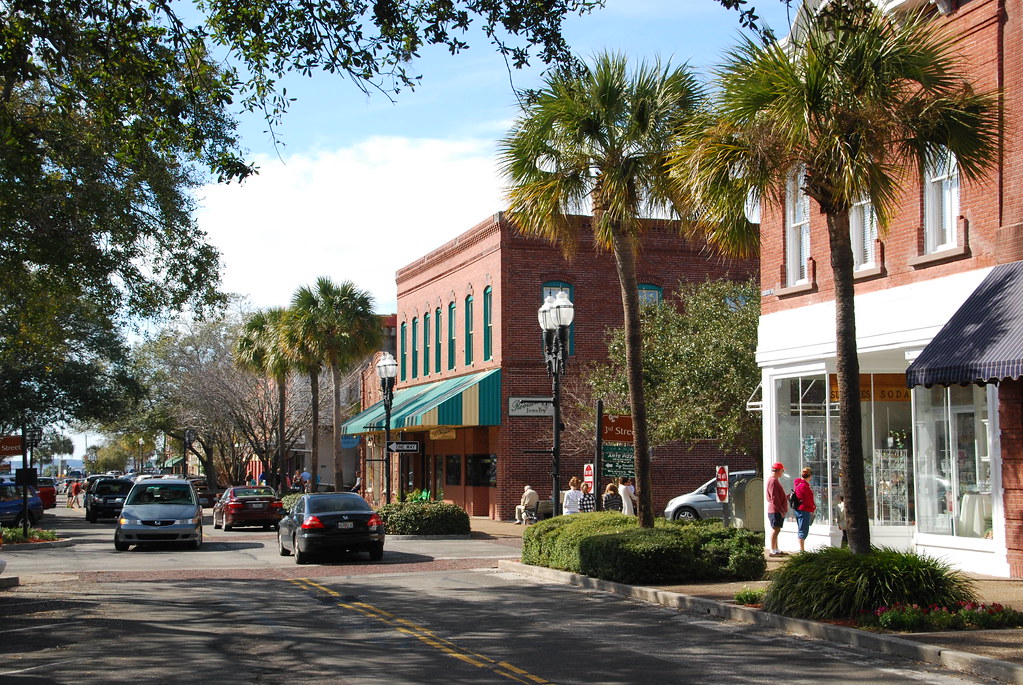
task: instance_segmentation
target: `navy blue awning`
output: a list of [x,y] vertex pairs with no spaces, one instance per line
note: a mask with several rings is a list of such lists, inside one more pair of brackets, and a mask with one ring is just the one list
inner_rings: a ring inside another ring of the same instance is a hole
[[1018,379],[1023,373],[1023,261],[996,266],[956,312],[907,370],[907,386],[960,385],[994,383],[1007,378]]

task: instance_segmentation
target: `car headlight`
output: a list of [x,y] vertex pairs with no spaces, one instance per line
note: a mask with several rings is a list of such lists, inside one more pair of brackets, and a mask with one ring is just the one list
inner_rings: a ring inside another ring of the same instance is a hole
[[119,518],[117,522],[121,525],[137,525],[141,522],[137,519]]
[[189,524],[196,525],[201,523],[201,517],[192,517],[194,518],[182,519],[176,520],[175,523],[181,525],[185,525]]

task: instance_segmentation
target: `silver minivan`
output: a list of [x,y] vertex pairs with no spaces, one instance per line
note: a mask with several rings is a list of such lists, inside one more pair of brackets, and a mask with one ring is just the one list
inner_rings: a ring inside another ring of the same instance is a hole
[[[706,518],[724,518],[724,508],[722,503],[718,502],[716,494],[716,478],[713,478],[690,493],[673,498],[667,504],[664,513],[665,518],[672,520],[698,520]],[[756,470],[740,470],[729,473],[729,487],[733,496],[738,495],[748,481],[756,475]]]
[[196,490],[188,480],[176,479],[147,479],[134,484],[125,500],[114,535],[114,548],[119,551],[126,551],[133,544],[172,542],[184,542],[194,549],[199,549],[203,541],[202,510]]

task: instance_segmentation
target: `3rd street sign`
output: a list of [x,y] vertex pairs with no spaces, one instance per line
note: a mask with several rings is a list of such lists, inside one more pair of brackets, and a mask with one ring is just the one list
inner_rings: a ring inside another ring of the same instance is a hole
[[393,441],[387,443],[387,448],[389,452],[406,453],[415,453],[419,452],[420,444],[418,441]]
[[6,457],[16,455],[23,455],[21,436],[4,436],[0,438],[0,457]]

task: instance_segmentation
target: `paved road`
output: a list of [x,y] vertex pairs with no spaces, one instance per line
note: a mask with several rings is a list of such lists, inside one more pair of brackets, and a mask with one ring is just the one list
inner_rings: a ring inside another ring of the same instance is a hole
[[277,555],[272,532],[211,531],[204,551],[155,549],[113,553],[110,528],[74,526],[79,544],[72,548],[4,553],[16,573],[33,581],[0,594],[0,683],[187,683],[195,681],[237,683],[651,683],[849,683],[981,683],[985,681],[752,626],[718,621],[594,592],[536,582],[492,568],[494,558],[516,556],[512,548],[486,541],[397,541],[389,543],[383,564],[370,564],[363,554],[301,567]]

